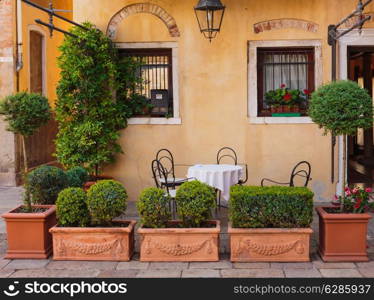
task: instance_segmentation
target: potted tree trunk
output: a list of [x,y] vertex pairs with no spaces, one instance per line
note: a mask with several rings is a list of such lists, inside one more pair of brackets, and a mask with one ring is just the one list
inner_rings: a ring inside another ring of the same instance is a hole
[[[53,204],[57,196],[50,193],[46,196],[44,186],[49,185],[41,179],[46,175],[45,170],[36,171],[28,175],[28,160],[25,140],[43,125],[47,123],[51,116],[48,99],[38,94],[30,94],[23,92],[5,98],[0,104],[0,115],[3,115],[8,123],[8,130],[20,135],[22,143],[23,169],[23,175],[29,183],[26,183],[25,204],[14,209],[2,215],[5,220],[7,228],[8,249],[5,257],[9,259],[18,258],[46,258],[52,253],[51,238],[47,230],[56,223],[55,210]],[[30,192],[28,188],[32,188],[34,192]],[[64,179],[59,178],[65,183]]]
[[54,260],[78,260],[101,261],[129,261],[134,251],[134,229],[136,221],[132,220],[114,219],[126,211],[127,203],[127,193],[123,186],[118,182],[111,180],[103,180],[91,187],[86,194],[81,188],[70,188],[66,189],[60,193],[57,202],[57,210],[58,224],[49,230],[53,235]]
[[215,193],[213,189],[207,185],[197,181],[185,182],[177,191],[176,202],[178,214],[182,220],[171,220],[171,215],[169,209],[169,197],[165,195],[165,191],[154,188],[147,189],[143,191],[137,204],[138,211],[141,218],[141,227],[137,230],[140,237],[140,261],[166,261],[170,262],[185,261],[219,261],[219,244],[220,222],[216,220],[210,220],[211,210],[215,205]]
[[229,205],[229,216],[230,222],[228,231],[230,237],[231,261],[236,262],[303,262],[310,261],[310,237],[313,231],[310,227],[313,217],[313,193],[306,188],[292,187],[262,187],[234,186],[231,191],[231,195]]
[[365,213],[372,203],[365,191],[358,189],[349,189],[346,185],[346,176],[347,154],[346,145],[347,135],[356,135],[359,128],[367,129],[373,126],[373,111],[372,100],[367,91],[358,86],[355,82],[347,81],[340,81],[328,84],[320,88],[312,94],[309,110],[309,114],[313,121],[324,129],[324,134],[330,133],[335,136],[341,135],[343,140],[343,162],[344,160],[342,189],[339,196],[339,206],[325,207],[318,207],[317,210],[319,217],[320,228],[319,251],[324,261],[367,261],[367,223],[371,216]]

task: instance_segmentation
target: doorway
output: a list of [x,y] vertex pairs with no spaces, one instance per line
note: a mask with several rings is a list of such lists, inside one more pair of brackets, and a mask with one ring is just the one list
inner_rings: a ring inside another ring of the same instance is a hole
[[[350,137],[348,139],[348,152],[349,156],[348,167],[348,183],[351,185],[356,185],[364,187],[374,187],[374,146],[373,139],[374,135],[373,128],[365,130],[359,129],[356,136]],[[366,89],[373,99],[374,75],[374,46],[351,46],[347,48],[348,60],[348,79],[357,82],[362,87]]]

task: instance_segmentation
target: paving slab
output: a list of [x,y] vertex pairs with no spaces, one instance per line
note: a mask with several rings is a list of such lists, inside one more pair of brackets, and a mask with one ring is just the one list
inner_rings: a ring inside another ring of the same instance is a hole
[[374,261],[369,261],[371,262],[366,262],[356,263],[357,267],[360,268],[370,268],[374,269]]
[[218,262],[191,262],[189,266],[190,269],[231,269],[232,267],[232,263],[229,261],[222,260]]
[[121,262],[118,264],[116,269],[118,270],[135,269],[140,270],[144,270],[149,268],[149,262],[131,261],[127,262]]
[[11,262],[11,260],[5,259],[2,257],[0,257],[0,269],[1,269]]
[[270,266],[273,269],[310,269],[314,268],[313,264],[310,262],[300,262],[296,263],[271,263]]
[[359,268],[358,271],[365,277],[370,278],[374,278],[374,269],[372,268]]
[[37,269],[35,270],[19,270],[13,273],[10,277],[13,278],[94,278],[98,276],[100,272],[100,270],[59,270],[41,269]]
[[47,269],[64,270],[64,269],[71,270],[115,270],[118,264],[118,262],[106,261],[52,261],[47,265]]
[[320,269],[320,271],[323,277],[336,278],[356,278],[363,277],[358,271],[357,269]]
[[284,274],[283,270],[279,269],[225,269],[221,270],[221,276],[225,278],[283,278]]
[[189,269],[187,270],[183,270],[182,273],[182,278],[219,278],[220,276],[220,271],[215,269]]
[[354,263],[344,262],[324,262],[320,260],[316,261],[313,261],[314,267],[318,269],[353,269],[356,267]]
[[238,269],[263,269],[270,268],[270,264],[268,263],[254,263],[236,262],[238,263],[233,263],[233,268]]
[[98,276],[98,278],[135,278],[136,276],[139,272],[139,270],[133,270],[127,269],[129,270],[105,270],[100,272]]
[[15,259],[17,260],[13,260],[3,267],[3,270],[17,270],[24,269],[22,270],[35,269],[41,269],[45,267],[50,261],[46,259],[40,260],[35,260],[25,259],[23,260],[19,259]]
[[287,278],[318,278],[322,277],[321,273],[316,269],[285,269],[284,271]]
[[7,278],[16,271],[12,270],[0,270],[0,278]]
[[173,269],[177,270],[182,269],[187,269],[189,265],[189,263],[187,262],[151,262],[149,266],[149,269]]
[[135,276],[138,278],[180,278],[181,276],[182,271],[180,270],[140,270],[138,274]]

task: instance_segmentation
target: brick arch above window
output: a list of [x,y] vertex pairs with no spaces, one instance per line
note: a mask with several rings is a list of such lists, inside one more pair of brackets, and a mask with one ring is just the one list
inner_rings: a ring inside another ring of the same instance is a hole
[[171,37],[179,37],[180,35],[179,29],[174,18],[166,11],[161,7],[155,4],[149,3],[138,3],[132,4],[127,6],[123,8],[113,16],[108,25],[107,34],[111,39],[115,39],[118,29],[119,24],[125,19],[130,16],[136,14],[142,13],[146,13],[151,14],[159,18],[166,26],[168,30]]
[[304,20],[298,19],[290,19],[284,18],[282,19],[276,19],[263,21],[258,23],[254,24],[254,32],[258,34],[259,33],[266,31],[294,28],[310,32],[316,32],[320,29],[318,24],[311,21]]

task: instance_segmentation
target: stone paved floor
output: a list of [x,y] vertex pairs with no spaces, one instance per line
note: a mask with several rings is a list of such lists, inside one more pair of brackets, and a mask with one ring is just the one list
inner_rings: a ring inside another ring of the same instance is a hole
[[[139,262],[137,253],[131,262],[98,262],[76,261],[30,260],[7,260],[3,258],[6,250],[6,239],[4,223],[0,222],[0,277],[86,277],[111,278],[115,277],[126,278],[162,278],[171,277],[194,278],[214,277],[231,278],[245,278],[306,277],[332,277],[336,278],[349,277],[365,277],[374,278],[374,220],[370,223],[368,236],[369,246],[368,251],[371,262],[365,263],[323,263],[316,252],[318,229],[316,216],[312,226],[315,231],[312,238],[311,251],[312,262],[304,263],[231,263],[228,258],[227,211],[223,208],[218,215],[222,222],[221,247],[221,260],[217,262],[202,263],[198,262],[184,263],[147,263]],[[0,213],[6,211],[20,203],[21,188],[0,188]],[[130,202],[127,213],[128,218],[137,218],[134,202]]]

